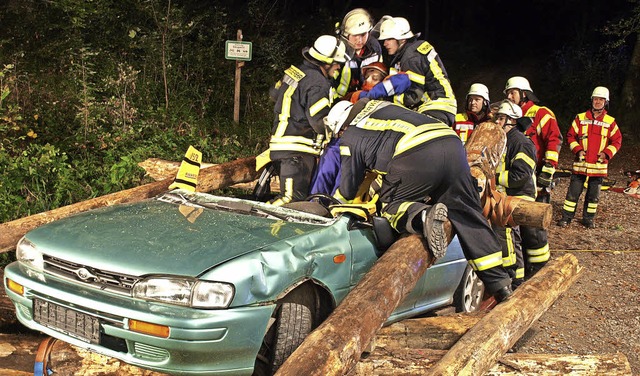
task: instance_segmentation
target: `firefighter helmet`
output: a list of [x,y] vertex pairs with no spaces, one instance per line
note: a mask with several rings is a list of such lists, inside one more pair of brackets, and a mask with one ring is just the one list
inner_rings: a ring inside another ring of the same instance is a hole
[[380,28],[380,35],[377,39],[381,40],[391,39],[402,40],[411,38],[415,35],[411,31],[409,23],[405,18],[401,17],[391,17],[383,22]]
[[307,54],[314,59],[326,64],[331,64],[335,62],[340,63],[346,62],[346,46],[338,37],[329,35],[322,35],[316,39],[312,47],[307,50],[303,51],[303,55]]
[[597,86],[593,91],[591,96],[592,100],[595,97],[604,98],[608,103],[609,99],[609,90],[605,87],[601,86]]
[[370,31],[373,27],[373,23],[371,15],[365,9],[361,8],[356,8],[346,14],[344,18],[343,18],[341,34],[346,38],[350,35],[357,35],[366,33]]
[[488,87],[483,84],[479,83],[475,83],[470,86],[470,88],[467,97],[470,95],[474,95],[481,96],[487,103],[490,101],[489,96],[489,92]]
[[526,78],[519,76],[515,76],[510,78],[507,82],[504,90],[504,94],[507,94],[507,91],[514,88],[524,91],[528,91],[533,92],[528,80]]
[[498,108],[497,114],[502,114],[507,116],[513,119],[518,119],[522,117],[522,109],[517,105],[513,103],[508,100],[505,100],[501,102],[499,109]]
[[333,106],[328,114],[324,119],[324,123],[326,127],[330,130],[333,135],[335,135],[339,132],[347,118],[353,105],[350,101],[342,100]]

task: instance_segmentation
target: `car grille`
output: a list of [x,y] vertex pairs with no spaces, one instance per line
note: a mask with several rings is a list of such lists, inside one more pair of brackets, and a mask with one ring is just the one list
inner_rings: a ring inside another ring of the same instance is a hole
[[129,295],[133,286],[140,278],[134,276],[108,271],[101,270],[84,265],[71,262],[58,258],[45,255],[44,258],[46,272],[59,277],[76,282],[82,283],[95,288],[124,295]]

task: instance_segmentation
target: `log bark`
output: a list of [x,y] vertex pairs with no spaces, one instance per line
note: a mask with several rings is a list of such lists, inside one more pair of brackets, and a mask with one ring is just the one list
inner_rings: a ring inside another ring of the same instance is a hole
[[[627,357],[622,353],[589,355],[561,354],[532,354],[510,353],[501,357],[495,365],[484,374],[485,376],[524,375],[583,375],[603,375],[632,376],[631,368]],[[407,376],[422,376],[428,373],[430,368],[447,353],[443,350],[423,349],[406,349],[382,350],[359,362],[348,376],[357,376],[400,375]]]
[[357,363],[363,351],[399,303],[415,285],[422,274],[434,261],[421,237],[417,235],[403,236],[392,245],[335,310],[318,328],[311,333],[278,370],[276,375],[283,376],[316,375],[320,376],[343,375]]
[[[77,213],[100,207],[122,203],[138,201],[152,197],[166,191],[174,178],[172,178],[121,191],[40,213],[12,221],[0,224],[0,253],[15,249],[15,245],[25,233],[43,224]],[[254,180],[257,174],[255,170],[255,156],[217,165],[200,170],[198,180],[197,191],[204,192],[227,187],[236,183],[246,182]]]
[[493,367],[498,358],[504,355],[530,327],[551,305],[554,301],[574,283],[581,271],[576,257],[571,254],[566,254],[559,258],[552,260],[532,278],[517,289],[509,300],[499,304],[472,328],[429,370],[428,375],[482,375]]
[[504,193],[496,191],[494,178],[496,169],[506,148],[506,134],[498,125],[492,122],[485,122],[478,125],[465,145],[468,161],[472,176],[477,179],[481,191],[480,195],[486,215],[495,223],[501,226],[507,223],[547,229],[551,223],[552,215],[552,208],[550,204],[528,201],[513,197],[508,198]]

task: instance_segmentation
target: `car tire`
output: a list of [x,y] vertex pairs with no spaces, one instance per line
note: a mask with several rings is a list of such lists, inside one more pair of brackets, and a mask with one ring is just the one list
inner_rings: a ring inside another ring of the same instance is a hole
[[312,312],[310,308],[302,304],[290,302],[284,302],[280,307],[276,323],[276,334],[274,339],[273,348],[272,370],[274,373],[295,350],[312,330],[313,321]]
[[454,295],[454,304],[456,312],[472,312],[477,311],[483,302],[484,292],[484,285],[477,275],[469,265],[467,265],[460,283]]

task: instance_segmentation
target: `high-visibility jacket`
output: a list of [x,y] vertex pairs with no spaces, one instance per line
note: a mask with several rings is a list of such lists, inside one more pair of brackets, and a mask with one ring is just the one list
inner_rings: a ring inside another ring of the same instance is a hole
[[[450,127],[427,116],[388,102],[371,100],[350,124],[340,139],[340,151],[343,166],[340,185],[336,197],[347,200],[353,200],[365,176],[365,171],[370,170],[383,174],[388,173],[388,166],[391,159],[415,147],[443,137],[457,137],[455,133]],[[347,164],[350,168],[344,168]]]
[[319,67],[307,61],[303,61],[299,68],[293,65],[286,70],[282,79],[276,84],[277,88],[275,95],[276,102],[274,107],[275,117],[269,148],[271,159],[285,158],[301,153],[318,155],[321,149],[318,144],[319,136],[324,137],[325,131],[323,119],[329,112],[333,99],[331,82],[323,73]]
[[412,83],[409,89],[402,93],[395,93],[394,102],[412,109],[416,109],[420,112],[435,110],[447,112],[455,116],[457,109],[457,104],[454,93],[445,68],[438,54],[429,42],[420,40],[406,42],[394,56],[390,65],[390,75],[400,71],[407,73]]
[[455,119],[455,123],[453,127],[454,130],[458,135],[463,143],[464,144],[466,143],[476,126],[483,122],[490,121],[488,114],[482,113],[482,117],[480,119],[476,113],[468,111],[464,113],[460,113],[456,114]]
[[352,47],[347,47],[347,52],[352,59],[344,63],[337,80],[337,86],[334,93],[335,97],[343,97],[348,93],[356,91],[361,89],[364,82],[362,75],[362,67],[375,62],[383,62],[382,48],[378,40],[370,35],[367,42],[359,54],[354,51]]
[[541,169],[545,162],[549,162],[554,168],[557,168],[559,154],[562,144],[563,139],[554,113],[549,108],[536,105],[531,101],[528,101],[521,107],[523,112],[524,116],[532,119],[532,124],[525,132],[525,136],[529,137],[536,148],[537,154],[537,170]]
[[[592,110],[576,115],[567,134],[567,141],[572,152],[577,155],[581,151],[585,151],[585,157],[583,161],[575,161],[573,165],[573,173],[583,175],[597,177],[606,177],[608,162],[620,149],[622,141],[622,135],[614,117],[610,116],[605,109],[596,119],[594,116]],[[598,154],[602,152],[608,157],[603,160],[598,160]]]
[[496,170],[496,182],[498,189],[503,191],[509,196],[515,196],[526,200],[533,201],[536,196],[536,188],[534,179],[536,163],[536,151],[533,143],[516,128],[514,126],[507,134],[506,150]]

